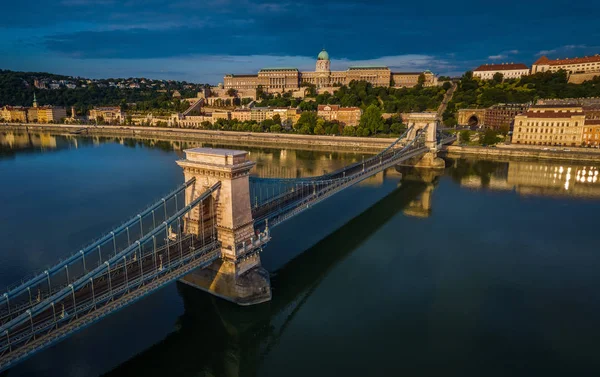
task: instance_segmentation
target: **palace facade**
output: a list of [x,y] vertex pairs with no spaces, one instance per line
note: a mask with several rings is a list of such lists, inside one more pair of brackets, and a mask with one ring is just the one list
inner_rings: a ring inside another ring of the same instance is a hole
[[328,52],[322,49],[317,58],[315,71],[300,71],[296,68],[287,67],[279,68],[263,68],[256,74],[227,74],[224,78],[224,88],[240,90],[262,88],[266,90],[278,92],[284,91],[297,90],[304,84],[311,84],[319,88],[337,87],[347,85],[352,81],[366,81],[375,86],[390,86],[393,78],[397,86],[415,86],[421,73],[425,76],[424,86],[437,85],[437,78],[430,72],[393,73],[387,66],[350,66],[346,71],[331,71]]

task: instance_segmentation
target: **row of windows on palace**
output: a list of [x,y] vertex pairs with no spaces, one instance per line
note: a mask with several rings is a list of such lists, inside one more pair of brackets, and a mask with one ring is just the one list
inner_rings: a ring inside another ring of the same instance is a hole
[[[555,126],[554,122],[534,122],[527,122],[526,126],[534,126],[536,127],[540,126],[545,127],[543,126],[553,127]],[[572,125],[568,122],[556,122],[556,126],[559,127],[569,127]],[[575,122],[573,127],[578,127],[579,123],[580,122]],[[523,122],[521,121],[520,120],[519,125],[519,126],[523,126]],[[521,128],[519,128],[519,132],[521,132]],[[536,131],[534,132],[537,132],[537,128]],[[537,123],[542,123],[540,124]],[[530,131],[525,131],[528,132]]]
[[[546,133],[551,133],[549,134],[555,133],[554,130],[555,129],[545,129],[545,131],[542,129],[526,128],[525,131],[525,133],[532,133],[537,134],[537,133],[541,134]],[[559,133],[557,129],[556,131],[557,135],[558,133],[562,134],[564,133],[564,129],[560,129],[560,131]],[[523,133],[522,128],[519,128],[518,131],[519,133]]]

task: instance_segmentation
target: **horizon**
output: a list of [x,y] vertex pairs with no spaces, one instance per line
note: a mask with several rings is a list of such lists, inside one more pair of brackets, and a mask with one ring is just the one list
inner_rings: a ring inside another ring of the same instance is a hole
[[[457,76],[480,65],[507,62],[522,63],[529,66],[543,54],[553,59],[599,54],[600,48],[596,43],[600,34],[593,21],[600,10],[600,4],[558,1],[542,6],[509,2],[499,8],[494,4],[479,5],[476,1],[464,1],[459,4],[433,0],[425,8],[420,4],[399,4],[386,0],[374,4],[365,0],[331,0],[323,2],[309,0],[299,4],[290,2],[217,0],[206,5],[187,0],[130,0],[123,2],[112,0],[67,0],[53,1],[33,0],[26,3],[11,3],[4,7],[9,16],[0,28],[0,68],[14,71],[47,72],[61,75],[96,79],[117,78],[143,78],[215,84],[223,82],[224,74],[256,73],[265,66],[289,66],[304,70],[313,70],[318,53],[324,48],[329,52],[333,70],[343,70],[352,65],[386,65],[393,71],[415,71],[430,70],[438,75]],[[578,25],[572,33],[564,33],[561,25]]]

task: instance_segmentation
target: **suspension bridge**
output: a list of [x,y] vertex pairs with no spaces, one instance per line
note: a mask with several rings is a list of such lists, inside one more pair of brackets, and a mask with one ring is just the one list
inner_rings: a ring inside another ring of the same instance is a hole
[[271,300],[269,273],[261,267],[260,254],[271,238],[271,229],[337,193],[392,166],[407,163],[435,165],[437,149],[455,139],[437,132],[437,122],[413,122],[406,132],[385,149],[376,155],[322,176],[303,178],[266,178],[250,177],[250,171],[256,163],[249,160],[247,152],[221,149],[197,148],[186,150],[186,158],[177,162],[183,168],[185,183],[122,225],[50,268],[24,279],[22,283],[9,287],[0,297],[0,372],[172,282],[177,280],[242,305],[255,304]]

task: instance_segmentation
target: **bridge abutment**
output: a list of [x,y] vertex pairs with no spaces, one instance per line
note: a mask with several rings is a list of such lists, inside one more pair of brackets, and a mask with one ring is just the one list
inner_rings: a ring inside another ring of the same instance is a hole
[[249,172],[255,164],[248,159],[247,152],[242,151],[206,148],[185,149],[186,158],[177,162],[183,169],[186,181],[195,176],[196,183],[186,190],[186,204],[204,192],[206,188],[220,181],[222,186],[213,195],[211,204],[193,209],[185,220],[185,231],[204,238],[214,236],[208,232],[216,232],[215,236],[221,244],[221,259],[214,262],[208,267],[194,272],[181,279],[182,282],[241,305],[251,305],[269,301],[271,297],[269,273],[261,266],[260,255],[263,246],[269,239],[268,230],[260,235],[255,232],[251,210],[249,190]]

